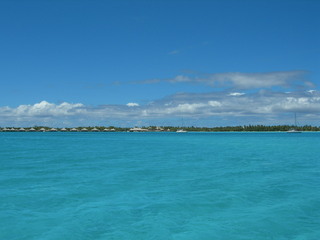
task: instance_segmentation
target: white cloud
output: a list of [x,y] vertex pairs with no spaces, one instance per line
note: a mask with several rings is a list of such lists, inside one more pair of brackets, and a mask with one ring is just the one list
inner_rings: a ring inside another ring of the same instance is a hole
[[245,95],[245,93],[241,93],[235,92],[234,93],[230,93],[229,96],[240,96]]
[[167,79],[167,81],[174,83],[185,82],[190,82],[194,80],[190,78],[191,77],[180,75],[176,76],[175,78],[171,79]]
[[307,92],[312,94],[313,93],[317,91],[315,90],[308,90]]
[[147,84],[163,82],[178,83],[189,82],[208,85],[212,87],[242,89],[244,90],[247,89],[270,88],[275,87],[293,88],[300,87],[312,87],[315,85],[310,82],[305,80],[306,71],[295,70],[297,71],[282,71],[276,72],[254,73],[249,73],[231,72],[225,73],[203,74],[198,74],[197,76],[179,75],[175,77],[166,79],[157,79],[138,81],[133,83]]
[[281,72],[277,72],[257,73],[219,73],[210,75],[206,78],[198,79],[197,81],[206,83],[213,86],[229,86],[233,88],[240,89],[270,88],[277,86],[287,87],[291,87],[298,82],[300,84],[305,85],[309,85],[309,82],[303,81],[303,79],[305,72],[303,71],[286,71]]
[[223,105],[218,101],[208,101],[208,105],[214,107],[220,107]]
[[169,113],[194,113],[199,109],[207,106],[206,104],[202,103],[186,103],[182,104],[179,104],[175,107],[167,108],[168,111],[169,109]]
[[140,105],[138,103],[134,103],[131,102],[126,104],[128,107],[136,107]]
[[74,104],[65,102],[58,105],[44,101],[39,102],[41,103],[37,103],[33,105],[21,105],[14,109],[7,107],[6,110],[19,117],[25,117],[30,116],[34,117],[39,116],[66,116],[75,115],[81,113],[86,113],[85,109],[83,109],[84,105],[79,103]]

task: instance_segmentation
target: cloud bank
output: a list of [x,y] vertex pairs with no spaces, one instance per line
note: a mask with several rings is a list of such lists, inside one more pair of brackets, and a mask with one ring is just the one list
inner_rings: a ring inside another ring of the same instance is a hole
[[192,73],[188,75],[179,75],[170,79],[156,79],[134,82],[134,84],[155,84],[161,82],[166,82],[175,84],[184,83],[203,84],[219,88],[219,91],[204,93],[179,93],[141,105],[136,102],[131,102],[121,105],[112,105],[108,104],[96,106],[90,106],[83,103],[70,103],[66,102],[59,104],[51,103],[44,101],[30,105],[21,105],[14,108],[6,106],[0,107],[0,126],[30,126],[39,125],[62,126],[89,125],[105,125],[110,124],[131,126],[143,121],[151,125],[155,122],[164,124],[173,119],[194,119],[194,125],[201,125],[195,120],[204,119],[210,119],[218,125],[231,125],[244,123],[249,124],[290,124],[289,120],[294,112],[308,119],[308,123],[318,124],[320,105],[320,92],[313,89],[314,85],[305,79],[306,71],[283,71],[281,72],[257,73],[221,73],[196,75]]
[[125,105],[111,105],[89,106],[79,103],[66,103],[56,104],[42,101],[33,105],[21,105],[14,108],[5,106],[0,108],[0,122],[1,126],[30,126],[39,125],[62,126],[87,125],[114,123],[124,122],[129,125],[142,120],[149,122],[151,125],[153,121],[164,121],[164,119],[182,118],[187,119],[202,119],[207,118],[223,120],[228,119],[218,125],[227,125],[231,122],[235,123],[240,122],[240,119],[244,119],[250,124],[255,124],[254,119],[266,124],[272,124],[266,120],[276,119],[273,124],[285,123],[290,124],[292,119],[288,122],[291,117],[293,112],[299,113],[300,116],[307,116],[309,120],[317,120],[320,115],[320,92],[313,90],[288,93],[275,92],[264,90],[254,93],[220,92],[200,94],[184,93],[177,94],[142,105],[135,103],[129,103]]

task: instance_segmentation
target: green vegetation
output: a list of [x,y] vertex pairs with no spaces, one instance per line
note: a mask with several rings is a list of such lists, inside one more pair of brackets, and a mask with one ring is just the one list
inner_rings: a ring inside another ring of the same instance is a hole
[[255,125],[247,125],[243,126],[235,126],[213,127],[194,127],[196,126],[188,127],[176,127],[168,126],[160,127],[166,130],[168,129],[171,131],[176,131],[179,129],[183,129],[190,132],[272,132],[283,131],[287,131],[293,128],[300,131],[320,131],[320,127],[312,126],[309,125],[297,127],[292,125],[279,125],[275,126]]
[[254,125],[247,125],[243,126],[234,126],[216,127],[208,128],[204,127],[200,128],[196,127],[184,128],[185,130],[190,131],[198,131],[219,132],[270,132],[283,131],[287,131],[293,128],[294,128],[300,131],[320,131],[320,127],[310,126],[309,125],[305,126],[298,127],[290,125],[280,125],[274,126]]

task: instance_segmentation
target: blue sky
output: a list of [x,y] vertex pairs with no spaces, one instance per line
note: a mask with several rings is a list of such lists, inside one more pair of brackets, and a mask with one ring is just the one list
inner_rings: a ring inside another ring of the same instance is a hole
[[292,124],[293,113],[297,113],[300,124],[319,125],[320,95],[318,86],[320,79],[320,14],[320,1],[314,0],[236,0],[197,0],[172,0],[144,1],[140,0],[94,1],[73,0],[21,1],[0,0],[0,67],[0,126],[32,126],[36,124],[55,126],[100,125],[134,126],[151,125],[179,125],[183,121],[185,125],[214,126],[253,124]]

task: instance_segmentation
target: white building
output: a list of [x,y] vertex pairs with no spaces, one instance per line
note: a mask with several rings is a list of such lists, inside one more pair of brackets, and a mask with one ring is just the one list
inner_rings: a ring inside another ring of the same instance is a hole
[[138,128],[139,127],[135,127],[133,128],[132,128],[128,131],[133,132],[145,132],[150,131],[148,129]]

